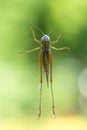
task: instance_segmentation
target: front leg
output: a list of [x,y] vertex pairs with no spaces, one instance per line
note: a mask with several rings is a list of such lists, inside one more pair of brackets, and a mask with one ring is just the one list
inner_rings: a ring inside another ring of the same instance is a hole
[[32,26],[30,29],[33,35],[34,41],[39,44],[41,45],[41,40],[40,42],[37,38],[36,40],[36,36],[34,30],[33,31]]
[[56,41],[53,41],[49,44],[56,44],[58,41],[59,43],[59,41],[61,37],[64,33],[63,31],[62,34],[61,32],[59,36],[58,36]]

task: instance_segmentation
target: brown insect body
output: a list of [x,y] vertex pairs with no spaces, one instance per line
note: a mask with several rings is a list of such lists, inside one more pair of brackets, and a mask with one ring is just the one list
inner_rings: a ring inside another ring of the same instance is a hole
[[44,71],[46,74],[47,84],[48,86],[48,82],[49,70],[49,62],[48,51],[44,51],[43,54],[43,65]]
[[[49,58],[50,48],[49,43],[50,45],[49,41],[42,41],[41,53],[43,53],[43,65],[44,71],[46,74],[47,86],[50,86],[48,85],[49,83],[49,71],[50,59]],[[45,36],[45,35],[44,34],[44,36]]]
[[38,118],[40,118],[41,114],[41,104],[42,88],[42,69],[43,67],[44,71],[46,74],[47,86],[49,83],[49,74],[50,76],[50,82],[52,97],[52,111],[54,116],[55,116],[55,112],[54,101],[53,91],[52,84],[52,58],[53,60],[52,55],[51,48],[55,50],[60,50],[58,51],[62,50],[66,50],[71,49],[67,47],[57,48],[52,46],[52,45],[57,43],[58,41],[59,43],[59,40],[63,33],[61,33],[58,37],[56,41],[51,41],[49,36],[44,34],[43,33],[43,31],[42,33],[38,27],[38,30],[44,35],[41,37],[41,40],[36,39],[36,37],[35,33],[31,27],[31,29],[33,35],[34,41],[40,45],[40,47],[35,48],[31,50],[20,52],[20,54],[23,54],[33,52],[39,50],[40,50],[40,94],[39,105],[39,109]]

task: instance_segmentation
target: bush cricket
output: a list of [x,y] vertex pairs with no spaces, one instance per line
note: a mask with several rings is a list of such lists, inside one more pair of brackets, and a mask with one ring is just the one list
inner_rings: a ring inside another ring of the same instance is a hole
[[54,116],[56,116],[55,111],[54,98],[53,94],[52,79],[52,63],[53,59],[51,49],[58,51],[64,50],[68,50],[71,48],[67,47],[57,48],[53,46],[51,46],[59,42],[59,40],[63,34],[63,32],[61,33],[60,34],[55,41],[51,41],[49,35],[44,34],[38,27],[37,29],[42,33],[43,37],[42,35],[41,40],[38,40],[36,37],[36,35],[32,27],[30,29],[33,35],[33,37],[34,41],[40,45],[40,46],[31,50],[20,52],[20,54],[23,54],[33,52],[39,50],[40,50],[40,54],[39,58],[40,62],[40,94],[39,105],[39,109],[38,118],[40,118],[41,114],[41,104],[42,88],[42,69],[43,67],[45,74],[46,72],[47,87],[49,83],[49,74],[50,76],[50,84],[51,88],[52,100],[52,112]]

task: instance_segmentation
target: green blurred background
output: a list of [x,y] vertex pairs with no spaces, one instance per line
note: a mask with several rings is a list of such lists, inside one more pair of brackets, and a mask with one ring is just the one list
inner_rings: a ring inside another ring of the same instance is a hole
[[[67,0],[27,0],[0,0],[0,118],[9,117],[21,117],[23,116],[32,118],[33,117],[37,117],[38,110],[39,96],[39,76],[40,78],[39,71],[39,51],[23,55],[19,55],[18,52],[33,49],[39,45],[34,42],[32,34],[29,28],[34,24],[40,28],[43,32],[47,34],[51,31],[53,32],[50,35],[51,40],[56,40],[57,37],[61,32],[65,32],[61,39],[59,43],[54,46],[59,47],[67,46],[71,48],[69,51],[53,51],[53,85],[55,101],[55,108],[57,116],[60,116],[76,114],[82,114],[86,115],[87,113],[87,71],[86,67],[87,67],[87,0],[71,0],[73,1]],[[51,92],[50,88],[51,87],[47,88],[45,75],[43,71],[43,84],[42,107],[42,118],[51,116],[52,112],[51,111]],[[36,33],[38,39],[40,40],[42,35],[38,31],[37,29],[33,27]]]

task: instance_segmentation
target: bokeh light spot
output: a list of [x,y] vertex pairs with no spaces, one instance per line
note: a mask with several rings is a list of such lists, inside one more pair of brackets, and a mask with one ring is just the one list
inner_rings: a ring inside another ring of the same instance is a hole
[[85,68],[81,73],[79,79],[79,89],[81,94],[87,99],[87,68]]

